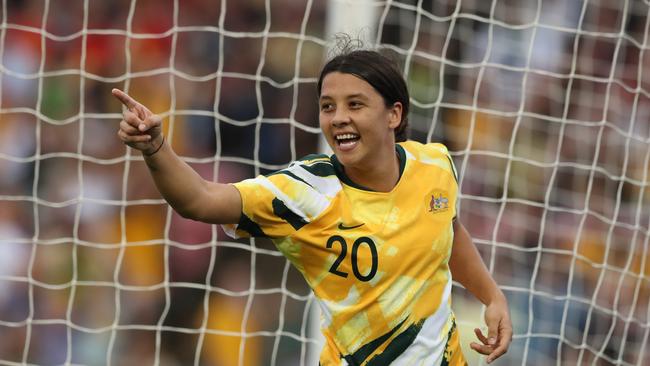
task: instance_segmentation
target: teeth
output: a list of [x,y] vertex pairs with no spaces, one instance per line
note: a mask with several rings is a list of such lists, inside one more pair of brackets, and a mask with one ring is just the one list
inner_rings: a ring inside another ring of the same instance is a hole
[[357,137],[357,135],[353,134],[341,134],[343,135],[338,135],[335,137],[337,140],[352,139]]

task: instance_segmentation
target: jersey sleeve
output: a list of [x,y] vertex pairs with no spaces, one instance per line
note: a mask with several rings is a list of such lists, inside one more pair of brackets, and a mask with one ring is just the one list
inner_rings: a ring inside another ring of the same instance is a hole
[[234,225],[222,225],[226,233],[233,238],[254,237],[280,237],[289,235],[291,232],[289,223],[278,216],[273,208],[273,202],[279,199],[272,188],[273,184],[265,176],[259,176],[252,179],[248,179],[233,184],[239,192],[242,200],[242,212],[238,223]]
[[240,221],[235,225],[223,225],[224,231],[233,238],[250,237],[259,237],[280,238],[289,236],[312,221],[328,208],[333,196],[331,188],[332,183],[336,184],[339,181],[328,181],[326,177],[315,176],[305,164],[295,163],[288,168],[267,176],[260,176],[242,181],[234,184],[241,196],[242,202],[242,210]]

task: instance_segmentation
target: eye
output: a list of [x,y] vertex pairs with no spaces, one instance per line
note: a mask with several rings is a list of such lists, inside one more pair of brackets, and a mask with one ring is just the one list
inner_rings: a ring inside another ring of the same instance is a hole
[[352,109],[357,109],[362,107],[364,105],[359,101],[354,101],[354,100],[349,102],[349,107]]
[[334,109],[334,107],[332,103],[321,103],[320,108],[320,109],[322,112],[326,112],[330,111]]

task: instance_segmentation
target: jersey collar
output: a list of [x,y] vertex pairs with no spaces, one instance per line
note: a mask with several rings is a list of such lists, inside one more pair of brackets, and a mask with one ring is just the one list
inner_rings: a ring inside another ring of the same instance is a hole
[[[374,191],[366,187],[360,185],[351,180],[346,174],[343,166],[338,160],[335,154],[330,156],[330,160],[335,170],[336,174],[340,181],[349,186],[359,189],[367,191]],[[403,147],[396,143],[395,148],[398,159],[399,165],[399,174],[398,181],[400,180],[404,171],[406,163],[406,154]]]

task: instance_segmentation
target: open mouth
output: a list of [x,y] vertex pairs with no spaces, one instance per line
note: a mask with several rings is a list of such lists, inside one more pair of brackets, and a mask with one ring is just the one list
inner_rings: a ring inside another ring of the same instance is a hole
[[356,134],[350,133],[345,133],[347,134],[343,134],[337,135],[335,136],[335,140],[338,146],[342,148],[349,148],[353,147],[356,143],[356,142],[360,140],[360,136]]

